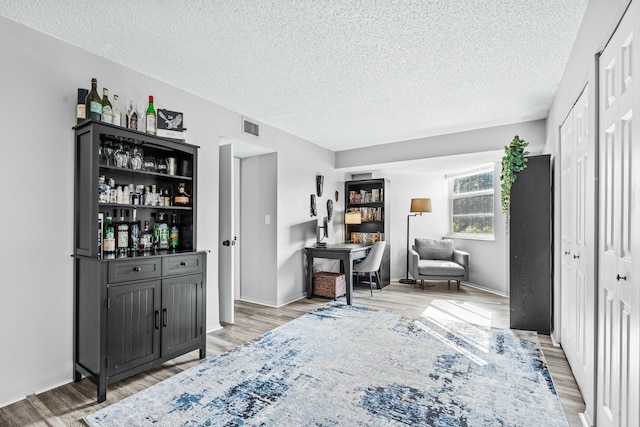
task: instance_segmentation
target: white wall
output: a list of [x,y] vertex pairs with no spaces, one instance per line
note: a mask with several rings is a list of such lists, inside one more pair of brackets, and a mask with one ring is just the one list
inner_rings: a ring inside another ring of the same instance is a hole
[[[241,160],[240,209],[240,219],[242,230],[240,237],[240,262],[241,274],[240,299],[252,302],[273,306],[277,304],[276,298],[278,282],[276,265],[278,212],[277,211],[277,153],[246,158]],[[269,215],[269,225],[264,218]]]
[[[242,140],[240,115],[193,95],[4,18],[0,16],[0,39],[13,41],[3,46],[0,73],[0,92],[4,101],[0,105],[4,134],[5,163],[0,170],[0,177],[16,196],[3,202],[0,219],[6,225],[0,259],[0,338],[3,350],[0,362],[0,406],[72,380],[73,278],[73,133],[77,87],[89,87],[91,77],[97,77],[99,88],[105,87],[125,100],[129,97],[143,103],[150,94],[155,96],[156,108],[168,108],[184,112],[188,143],[200,145],[198,177],[198,248],[210,250],[207,268],[207,331],[219,327],[217,278],[218,274],[218,145],[221,136]],[[289,233],[308,220],[308,197],[315,189],[315,174],[320,171],[328,177],[328,192],[336,187],[332,152],[262,124],[260,139],[252,142],[272,149],[293,151],[278,160],[278,212],[283,211],[277,222],[277,246],[278,296],[274,300],[278,304],[301,296],[304,290],[302,248],[316,239]]]
[[391,143],[362,148],[340,151],[336,153],[336,168],[350,168],[363,166],[415,160],[472,153],[480,153],[501,150],[516,134],[530,143],[529,149],[532,153],[541,152],[544,146],[545,120],[536,120],[449,134]]

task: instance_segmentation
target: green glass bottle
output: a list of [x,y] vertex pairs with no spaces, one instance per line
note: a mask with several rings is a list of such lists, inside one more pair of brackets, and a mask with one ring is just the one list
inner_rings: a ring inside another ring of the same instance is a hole
[[154,100],[153,96],[149,96],[149,101],[148,108],[146,114],[146,133],[156,135],[156,114],[154,106]]
[[97,91],[97,79],[92,77],[91,82],[91,89],[87,95],[85,99],[85,111],[88,119],[100,121],[102,117],[102,104],[101,99]]
[[102,116],[101,118],[103,122],[109,123],[113,123],[113,108],[111,103],[108,97],[108,89],[103,87],[103,95],[101,103],[102,105]]

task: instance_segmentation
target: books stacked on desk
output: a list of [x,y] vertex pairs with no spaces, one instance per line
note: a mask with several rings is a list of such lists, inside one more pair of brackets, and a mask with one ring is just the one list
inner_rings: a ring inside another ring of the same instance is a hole
[[325,248],[327,246],[326,242],[317,242],[315,245],[315,247],[320,248]]

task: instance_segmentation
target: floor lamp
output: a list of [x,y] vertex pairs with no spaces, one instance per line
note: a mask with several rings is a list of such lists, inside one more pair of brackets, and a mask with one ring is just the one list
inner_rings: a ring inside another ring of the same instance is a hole
[[407,217],[407,249],[406,253],[407,257],[406,262],[406,279],[400,279],[399,282],[405,284],[414,284],[417,282],[413,279],[409,279],[409,263],[410,231],[410,217],[415,216],[422,216],[422,213],[427,212],[432,212],[431,198],[412,198],[411,201],[410,213]]

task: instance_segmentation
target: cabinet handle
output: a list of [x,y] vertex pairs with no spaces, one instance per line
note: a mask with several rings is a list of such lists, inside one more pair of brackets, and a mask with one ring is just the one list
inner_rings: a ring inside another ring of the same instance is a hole
[[188,263],[185,261],[183,261],[179,264],[182,266],[187,266]]
[[160,314],[158,310],[157,309],[154,313],[155,329],[159,329],[160,327]]
[[616,278],[618,281],[623,280],[625,280],[626,282],[627,278],[626,276],[621,276],[618,274]]
[[134,266],[133,271],[138,272],[142,271],[141,270],[141,268],[139,267],[135,267]]
[[565,251],[564,253],[565,255],[569,255],[570,253],[570,251]]
[[164,309],[163,310],[163,326],[167,326],[168,320],[168,312],[166,308]]
[[576,259],[577,259],[581,257],[578,255],[573,255],[573,258]]

